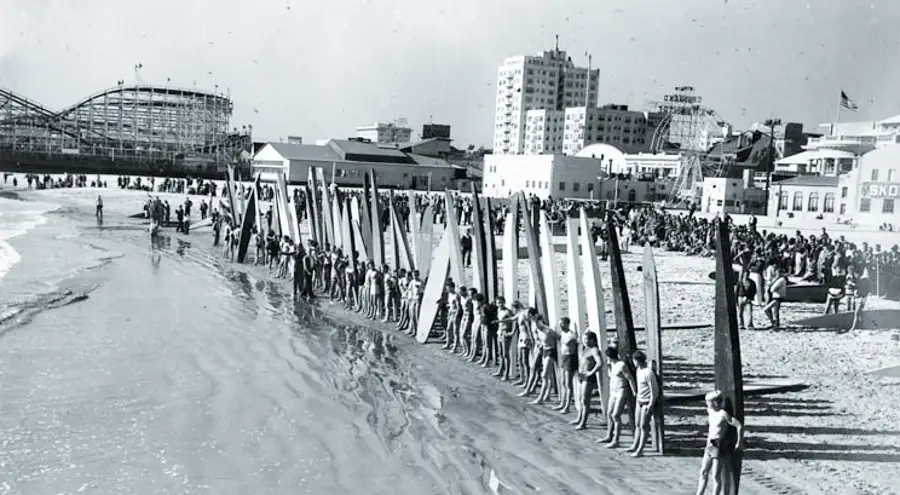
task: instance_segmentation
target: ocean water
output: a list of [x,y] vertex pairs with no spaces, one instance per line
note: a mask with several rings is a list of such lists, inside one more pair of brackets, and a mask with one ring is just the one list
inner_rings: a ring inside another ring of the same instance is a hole
[[110,493],[313,494],[492,494],[491,472],[499,479],[502,493],[632,493],[625,471],[605,469],[592,458],[599,430],[577,435],[565,419],[545,408],[530,406],[483,369],[348,314],[324,301],[314,306],[292,304],[288,284],[272,280],[262,269],[225,263],[202,232],[188,236],[167,235],[156,254],[151,249],[145,226],[126,216],[138,212],[143,199],[136,193],[103,191],[107,218],[102,226],[93,217],[94,190],[66,190],[27,195],[24,202],[5,192],[0,207],[4,274],[0,284],[0,424],[0,494]]

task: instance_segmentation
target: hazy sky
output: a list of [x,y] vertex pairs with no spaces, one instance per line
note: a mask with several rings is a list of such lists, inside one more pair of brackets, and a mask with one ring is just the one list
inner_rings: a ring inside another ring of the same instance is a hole
[[356,126],[405,116],[416,132],[428,121],[452,125],[457,146],[492,142],[497,67],[504,57],[552,48],[555,34],[578,63],[586,65],[585,51],[592,53],[594,66],[600,68],[600,102],[626,103],[642,109],[647,100],[659,99],[675,85],[692,85],[722,117],[739,127],[774,116],[810,124],[833,120],[842,87],[861,107],[856,115],[845,113],[840,120],[885,118],[899,113],[900,1],[896,0],[569,0],[539,1],[310,0],[0,0],[0,85],[57,110],[121,80],[135,83],[134,64],[143,63],[141,77],[145,83],[188,87],[229,89],[236,106],[232,125],[253,124],[258,140],[299,134],[309,143],[319,138],[352,136]]

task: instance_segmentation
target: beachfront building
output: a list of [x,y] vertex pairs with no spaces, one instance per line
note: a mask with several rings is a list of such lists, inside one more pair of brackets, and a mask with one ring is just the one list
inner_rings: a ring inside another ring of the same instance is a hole
[[589,145],[578,152],[574,156],[598,158],[603,162],[605,172],[611,175],[620,174],[643,178],[674,179],[678,177],[681,171],[682,163],[682,158],[680,154],[650,153],[625,154],[617,148],[608,144],[599,143]]
[[815,175],[834,176],[851,172],[855,168],[858,156],[852,152],[844,150],[822,147],[818,147],[776,161],[774,173],[784,175]]
[[764,189],[753,187],[750,171],[746,171],[743,178],[710,177],[703,180],[702,188],[701,207],[701,212],[719,214],[756,214],[763,213],[766,202],[766,193]]
[[769,205],[770,214],[792,218],[805,218],[839,222],[846,221],[862,226],[877,227],[887,224],[900,228],[900,213],[896,204],[900,198],[900,145],[876,147],[860,157],[853,159],[853,166],[849,171],[835,164],[836,173],[824,173],[820,175],[802,175],[774,183],[772,196]]
[[847,151],[855,155],[861,155],[878,148],[900,144],[900,114],[880,121],[867,121],[832,123],[825,123],[818,125],[822,136],[808,139],[806,149],[813,150],[824,148]]
[[608,143],[627,153],[637,153],[649,151],[653,133],[656,126],[656,116],[647,113],[628,110],[627,105],[615,105],[611,104],[597,108],[580,106],[557,110],[539,109],[526,112],[525,142],[523,154],[561,153],[567,155],[576,155],[587,146],[597,143]]
[[542,197],[603,200],[625,202],[651,202],[660,200],[668,194],[671,184],[664,181],[643,180],[633,177],[608,174],[604,169],[609,166],[601,158],[543,154],[545,155],[486,155],[485,160],[482,192],[485,197],[506,198],[521,191]]
[[294,184],[307,183],[309,167],[320,167],[325,174],[325,179],[330,181],[333,173],[335,185],[346,187],[362,187],[364,175],[370,170],[375,171],[379,186],[392,188],[426,190],[443,190],[448,187],[454,187],[457,180],[465,178],[465,169],[441,159],[401,151],[396,149],[380,147],[368,142],[351,140],[332,140],[322,145],[302,145],[283,143],[267,143],[253,157],[253,174],[260,173],[263,181],[275,181],[274,171],[281,171],[285,173],[289,183]]
[[[557,47],[553,50],[546,50],[536,55],[520,55],[505,59],[498,69],[493,153],[497,155],[517,155],[525,153],[527,121],[526,116],[529,111],[542,110],[563,112],[566,108],[582,106],[595,107],[597,103],[597,90],[600,70],[576,66],[569,55]],[[558,122],[551,119],[545,121],[550,125]],[[545,148],[546,152],[553,153],[558,151]]]
[[399,122],[378,122],[372,125],[356,127],[356,137],[367,140],[379,146],[399,146],[407,144],[411,142],[412,129]]

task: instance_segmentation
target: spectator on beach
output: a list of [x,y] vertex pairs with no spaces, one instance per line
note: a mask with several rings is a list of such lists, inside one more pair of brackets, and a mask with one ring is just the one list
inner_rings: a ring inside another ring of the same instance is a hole
[[[749,270],[743,270],[740,274],[739,280],[737,286],[737,295],[739,328],[743,330],[744,328],[754,329],[753,316],[753,305],[757,292],[757,287],[755,282],[751,279]],[[749,325],[745,328],[745,312],[748,313],[748,319]]]
[[743,441],[743,426],[741,422],[730,414],[724,407],[724,395],[718,390],[706,393],[705,399],[709,426],[703,458],[701,464],[700,475],[696,495],[704,495],[711,471],[713,475],[713,490],[715,494],[722,493],[722,460],[726,457],[722,451],[723,442],[729,427],[734,427],[737,431],[737,438],[735,450],[741,450]]
[[769,297],[769,301],[764,308],[764,312],[770,321],[772,330],[779,330],[781,325],[780,314],[781,305],[787,294],[787,279],[780,267],[775,267],[774,272],[774,277],[768,289]]

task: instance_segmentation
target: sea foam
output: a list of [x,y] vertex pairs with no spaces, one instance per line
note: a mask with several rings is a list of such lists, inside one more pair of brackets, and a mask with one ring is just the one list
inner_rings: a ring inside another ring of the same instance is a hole
[[42,202],[23,201],[16,199],[11,199],[10,195],[0,196],[0,281],[8,273],[13,266],[21,260],[21,256],[8,241],[16,237],[24,234],[47,221],[46,213],[55,209],[58,205]]

